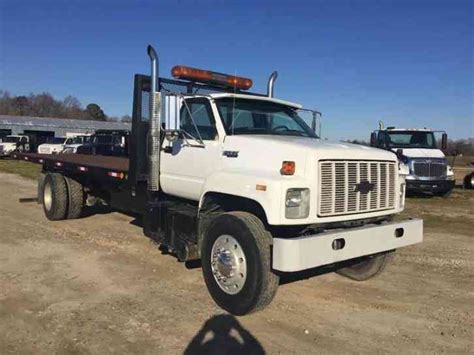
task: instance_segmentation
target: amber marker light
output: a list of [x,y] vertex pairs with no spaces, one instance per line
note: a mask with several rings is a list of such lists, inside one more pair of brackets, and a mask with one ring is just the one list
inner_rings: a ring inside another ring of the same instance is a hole
[[281,175],[294,175],[295,171],[295,162],[293,161],[283,161],[282,164],[282,166],[280,170]]

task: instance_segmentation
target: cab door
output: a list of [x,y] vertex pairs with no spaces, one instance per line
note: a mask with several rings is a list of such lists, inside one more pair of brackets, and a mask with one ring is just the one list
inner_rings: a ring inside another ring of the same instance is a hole
[[184,136],[171,143],[165,140],[161,151],[160,172],[160,182],[162,190],[166,193],[176,196],[197,201],[200,197],[203,186],[207,177],[220,167],[221,147],[216,127],[216,121],[208,98],[191,98],[185,100],[180,111],[180,128]]

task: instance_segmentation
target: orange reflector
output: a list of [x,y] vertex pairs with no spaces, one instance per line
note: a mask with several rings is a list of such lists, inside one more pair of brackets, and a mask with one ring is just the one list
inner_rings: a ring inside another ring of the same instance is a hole
[[215,84],[223,86],[236,88],[246,90],[248,90],[253,84],[252,80],[247,78],[228,75],[211,71],[198,69],[190,67],[179,65],[181,66],[174,66],[171,71],[172,76],[176,78],[205,83]]
[[295,171],[295,162],[293,161],[284,161],[283,160],[281,169],[280,171],[281,175],[294,175]]
[[121,179],[123,179],[125,176],[125,174],[121,172],[110,172],[110,171],[106,174],[110,177]]

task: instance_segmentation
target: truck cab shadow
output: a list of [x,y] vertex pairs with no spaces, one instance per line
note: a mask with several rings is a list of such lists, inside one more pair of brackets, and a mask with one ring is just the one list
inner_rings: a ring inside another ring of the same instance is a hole
[[205,322],[201,329],[197,333],[190,342],[184,351],[184,355],[199,354],[265,354],[265,350],[257,339],[246,329],[239,322],[234,316],[226,314],[214,316]]

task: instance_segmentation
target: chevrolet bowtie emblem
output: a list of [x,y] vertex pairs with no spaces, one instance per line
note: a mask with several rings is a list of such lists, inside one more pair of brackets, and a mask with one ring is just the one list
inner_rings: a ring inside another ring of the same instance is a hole
[[366,194],[374,190],[375,186],[375,184],[368,181],[362,181],[358,184],[354,185],[354,192],[359,192],[362,194]]

